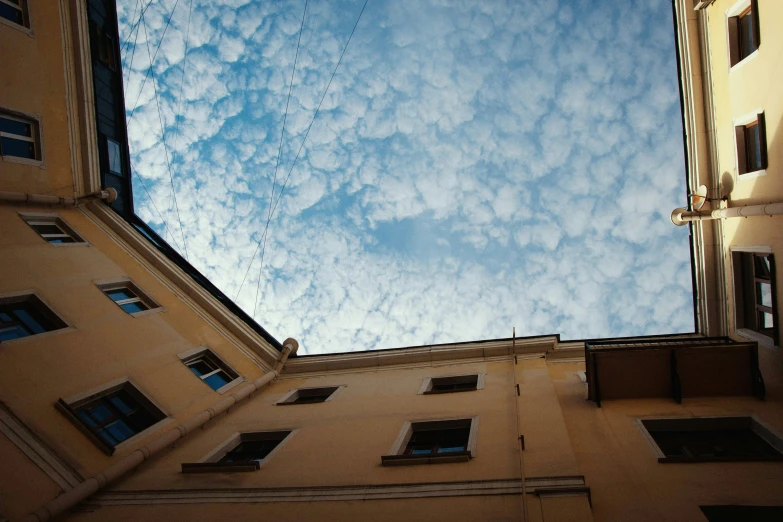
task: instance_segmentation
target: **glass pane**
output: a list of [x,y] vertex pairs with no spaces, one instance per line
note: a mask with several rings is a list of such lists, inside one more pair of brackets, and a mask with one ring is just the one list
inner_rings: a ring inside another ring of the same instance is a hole
[[189,367],[194,374],[201,376],[211,372],[215,370],[216,368],[212,366],[209,362],[204,359],[200,359],[188,364]]
[[6,323],[11,322],[12,319],[11,318],[7,313],[0,313],[0,322],[2,322]]
[[86,405],[83,409],[91,415],[96,421],[101,422],[112,418],[114,415],[111,411],[106,405],[101,402],[97,402],[92,404]]
[[748,171],[754,171],[762,169],[761,152],[761,146],[759,129],[759,125],[757,124],[747,127],[746,128],[746,143],[748,159],[748,163],[747,167]]
[[100,429],[99,428],[98,433],[100,436],[107,444],[111,446],[115,446],[118,442],[109,432],[104,429]]
[[774,328],[773,316],[771,313],[763,312],[759,312],[760,329]]
[[[47,331],[47,328],[41,324],[39,315],[22,308],[20,308],[13,311],[18,320],[33,334],[41,333]],[[33,315],[37,316],[34,319]]]
[[146,310],[149,308],[141,302],[132,302],[134,303],[129,303],[121,305],[121,308],[128,313],[134,313]]
[[78,410],[76,413],[79,419],[83,422],[88,426],[92,427],[97,426],[95,422],[92,418],[86,411],[82,410]]
[[11,326],[13,327],[0,328],[0,342],[19,338],[28,336],[30,333],[26,331],[23,327],[19,326]]
[[136,432],[122,420],[118,420],[111,423],[105,427],[105,430],[108,431],[117,442],[121,442],[133,436]]
[[109,398],[109,400],[114,407],[123,414],[127,414],[133,411],[136,407],[135,402],[129,400],[129,398],[117,395],[116,395]]
[[128,289],[122,288],[123,289],[118,289],[106,291],[106,293],[112,300],[117,301],[134,298],[137,297],[132,293]]
[[33,229],[40,234],[63,234],[66,233],[57,226],[58,225],[53,224],[37,224],[32,226]]
[[755,273],[756,277],[765,278],[770,278],[770,268],[769,257],[762,255],[754,255],[755,269]]
[[48,242],[56,244],[70,243],[74,243],[76,242],[73,238],[69,237],[63,237],[53,238],[49,237],[51,238],[45,238]]
[[23,18],[21,10],[20,10],[8,5],[0,3],[0,17],[1,17],[19,25],[23,25]]
[[225,372],[220,371],[216,373],[204,379],[204,381],[214,390],[218,390],[232,380],[227,376]]
[[760,305],[772,307],[772,289],[771,284],[765,283],[757,283],[757,298]]
[[410,454],[415,455],[424,455],[432,453],[432,448],[413,448],[410,452]]
[[109,166],[110,171],[118,174],[122,174],[122,166],[120,149],[120,145],[116,142],[112,140],[107,138],[107,150]]
[[463,446],[454,446],[452,447],[441,447],[438,449],[438,453],[445,453],[460,452],[465,451],[465,447]]
[[6,118],[0,117],[0,132],[8,133],[28,137],[32,137],[32,125],[22,122]]
[[9,156],[20,157],[30,159],[35,159],[35,145],[31,142],[4,137],[0,138],[0,139],[0,152],[5,156]]
[[753,52],[756,48],[754,40],[753,27],[753,21],[752,12],[747,12],[749,13],[740,18],[740,59],[744,58]]

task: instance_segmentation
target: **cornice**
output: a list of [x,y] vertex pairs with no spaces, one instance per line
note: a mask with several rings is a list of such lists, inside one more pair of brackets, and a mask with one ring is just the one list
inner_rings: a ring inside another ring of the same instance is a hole
[[224,333],[233,344],[266,371],[270,370],[279,358],[279,352],[257,333],[240,320],[222,304],[165,256],[129,224],[104,204],[92,203],[79,208],[83,213],[112,237],[125,251],[150,270],[165,285],[176,294],[198,314],[213,326]]

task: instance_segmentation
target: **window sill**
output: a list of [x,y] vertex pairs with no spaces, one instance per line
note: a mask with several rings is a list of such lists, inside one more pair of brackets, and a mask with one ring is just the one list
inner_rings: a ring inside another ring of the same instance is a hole
[[730,68],[730,74],[740,69],[742,66],[756,58],[759,52],[757,47],[757,49],[747,56],[732,66]]
[[0,18],[0,24],[5,25],[12,28],[24,33],[28,35],[29,37],[34,38],[34,34],[32,29],[28,27],[21,25],[15,23],[5,19],[6,18]]
[[155,307],[157,308],[153,308],[133,313],[132,313],[127,314],[134,318],[141,317],[155,313],[163,312],[166,310],[162,307]]
[[15,163],[33,166],[36,166],[42,169],[45,168],[43,160],[36,160],[14,156],[6,155],[1,155],[3,162]]
[[246,381],[244,377],[238,377],[215,391],[220,394],[224,394],[234,388],[238,385]]
[[[7,346],[11,344],[23,343],[29,340],[36,339],[40,339],[52,336],[61,334],[67,332],[76,331],[77,329],[72,326],[67,326],[65,327],[47,331],[37,334],[30,335],[13,339],[2,341],[0,342],[3,346]],[[64,321],[58,313],[57,317]]]
[[478,390],[475,388],[471,389],[451,390],[429,390],[421,393],[424,395],[447,394],[452,393],[473,392]]
[[383,466],[400,466],[411,465],[434,464],[440,464],[462,462],[468,462],[472,457],[471,451],[463,451],[446,454],[436,455],[385,455],[381,457]]
[[766,169],[761,169],[763,170],[759,170],[742,174],[738,174],[738,181],[740,182],[744,180],[752,179],[764,176],[766,176]]
[[61,243],[53,243],[49,242],[50,245],[60,248],[61,247],[85,247],[90,246],[90,244],[86,242],[82,241],[83,242]]
[[736,329],[735,333],[740,336],[751,341],[754,341],[767,348],[777,351],[779,348],[774,342],[772,338],[758,332],[749,329],[739,328],[741,329]]
[[215,463],[211,462],[199,463],[182,463],[182,473],[188,474],[199,473],[222,473],[245,472],[252,472],[257,471],[260,467],[260,463],[256,461],[252,463]]
[[174,420],[172,417],[164,417],[164,418],[140,432],[114,446],[113,453],[121,453],[129,447],[134,445],[142,439],[158,431]]

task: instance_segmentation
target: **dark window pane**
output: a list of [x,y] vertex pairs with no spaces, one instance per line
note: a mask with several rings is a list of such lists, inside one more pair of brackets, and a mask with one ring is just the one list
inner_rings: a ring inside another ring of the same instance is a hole
[[188,364],[189,367],[196,375],[201,376],[209,373],[215,370],[216,368],[204,359],[201,359]]
[[50,243],[58,244],[69,243],[74,243],[77,241],[70,237],[60,237],[58,238],[44,238]]
[[118,443],[110,433],[104,429],[100,429],[98,430],[97,431],[98,435],[108,444],[111,446],[115,446]]
[[756,277],[770,278],[770,268],[769,257],[762,255],[754,255],[755,267],[755,273]]
[[204,379],[204,380],[213,390],[217,390],[230,382],[231,380],[222,370],[216,373]]
[[102,422],[112,418],[114,415],[110,409],[101,401],[89,404],[83,409],[90,414],[97,422]]
[[18,320],[33,334],[41,333],[47,330],[39,321],[39,314],[36,313],[31,309],[20,308],[13,311]]
[[131,303],[120,305],[122,309],[131,314],[146,310],[148,309],[143,303],[139,302],[135,302]]
[[751,54],[756,48],[754,40],[753,27],[753,17],[751,12],[748,13],[740,18],[740,60]]
[[423,455],[432,453],[433,449],[432,447],[427,447],[425,448],[412,448],[410,452],[411,454],[416,455]]
[[0,313],[0,322],[5,323],[7,323],[12,321],[11,316],[6,313]]
[[112,435],[112,436],[117,442],[121,442],[133,436],[136,432],[128,426],[125,422],[121,420],[117,420],[109,424],[105,427],[105,430]]
[[7,118],[0,117],[0,132],[8,133],[28,137],[32,137],[32,125],[30,124]]
[[28,336],[30,333],[26,331],[23,327],[19,326],[14,326],[10,327],[0,328],[0,341],[8,341],[10,340]]
[[84,410],[78,410],[76,413],[80,420],[89,426],[94,426],[98,425],[96,423],[90,415]]
[[129,422],[137,431],[141,431],[156,423],[158,419],[145,409],[139,406],[134,413],[130,414],[127,418]]
[[438,453],[443,453],[460,452],[465,451],[465,446],[454,446],[450,447],[441,447],[438,449]]
[[23,25],[23,16],[21,10],[20,10],[8,5],[0,3],[0,17],[1,17],[19,25]]
[[746,151],[748,164],[747,167],[748,172],[759,170],[762,168],[760,135],[759,130],[759,125],[756,124],[751,126],[747,126],[745,131],[746,141]]
[[237,446],[223,457],[219,462],[230,463],[261,461],[279,444],[280,440],[263,440],[261,441],[243,441]]
[[35,145],[31,142],[4,137],[0,138],[0,150],[4,156],[11,156],[31,159],[35,159]]
[[123,289],[110,290],[105,293],[113,300],[117,301],[135,298],[136,296],[128,290],[123,288]]
[[132,402],[125,398],[121,396],[113,396],[108,399],[114,407],[122,414],[127,414],[131,412],[135,409],[135,402]]
[[54,224],[36,224],[31,227],[40,234],[62,234],[65,232],[56,225]]

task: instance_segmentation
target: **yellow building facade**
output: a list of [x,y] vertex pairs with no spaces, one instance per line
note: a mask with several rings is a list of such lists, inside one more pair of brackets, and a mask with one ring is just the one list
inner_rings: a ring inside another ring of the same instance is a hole
[[[296,356],[296,340],[276,341],[133,215],[121,90],[115,80],[119,55],[111,0],[0,0],[0,236],[0,520],[314,520],[408,520],[651,521],[730,520],[780,514],[783,504],[783,372],[776,333],[737,315],[735,254],[775,254],[781,247],[780,217],[692,221],[698,315],[697,334],[628,339],[563,342],[555,335],[314,356]],[[728,19],[748,13],[734,1],[703,3],[677,0],[676,10],[691,191],[706,183],[713,199],[724,171],[734,180],[730,202],[710,201],[714,207],[780,201],[780,97],[774,92],[783,46],[774,28],[783,18],[778,0],[748,2],[759,20],[760,46],[730,68]],[[765,171],[739,171],[735,137],[760,107],[766,128]],[[752,278],[780,302],[773,273]],[[757,315],[776,311],[766,300],[751,308]]]

